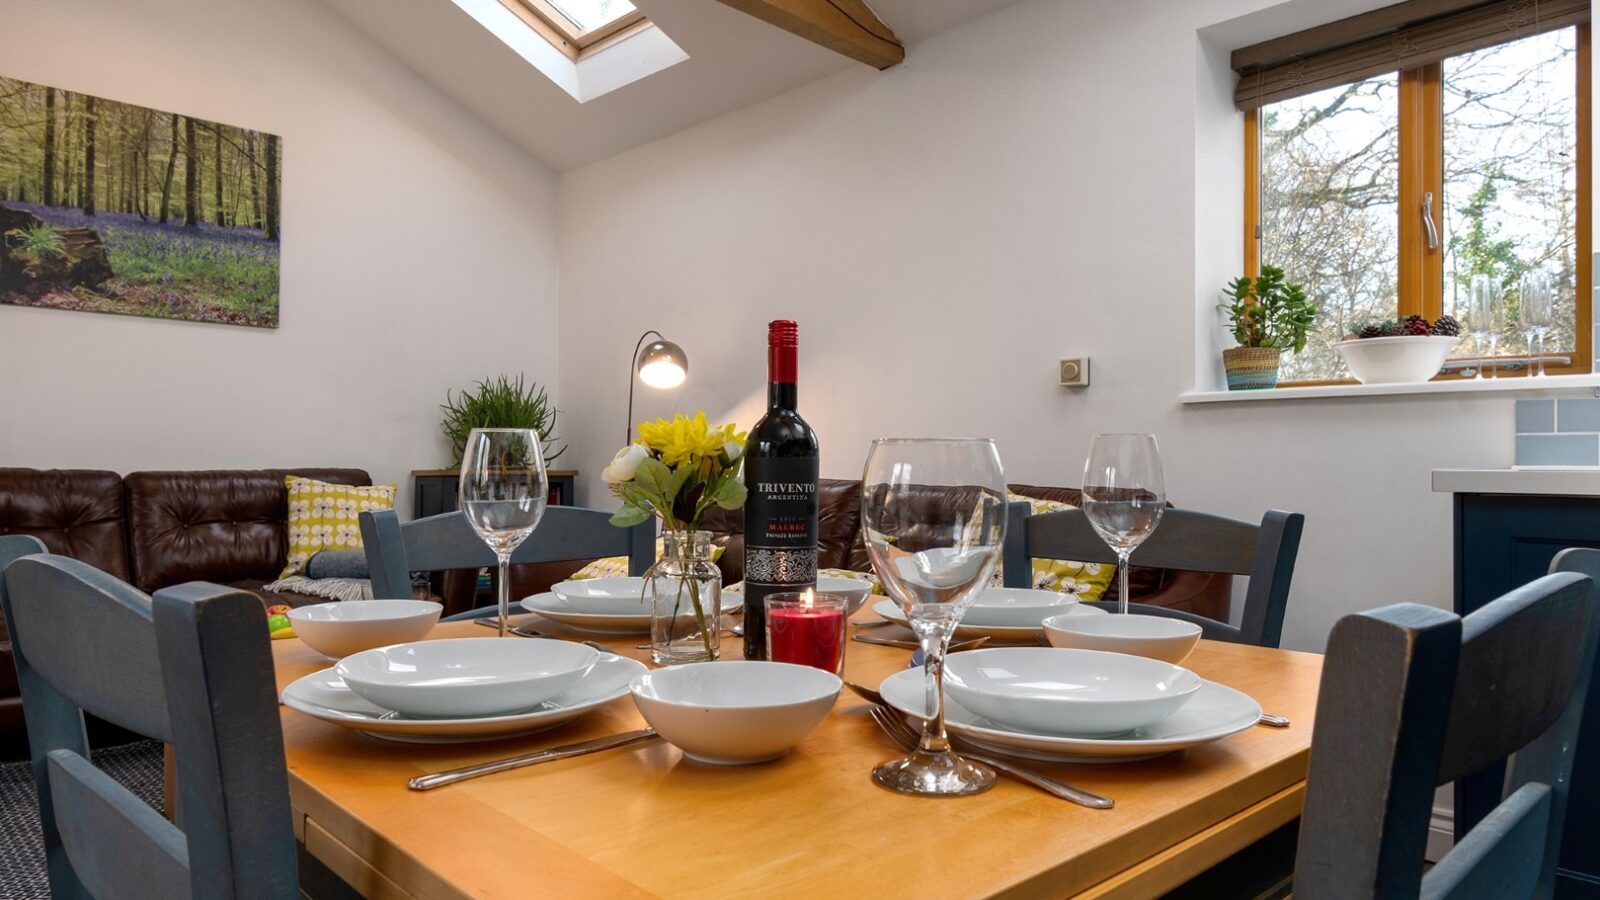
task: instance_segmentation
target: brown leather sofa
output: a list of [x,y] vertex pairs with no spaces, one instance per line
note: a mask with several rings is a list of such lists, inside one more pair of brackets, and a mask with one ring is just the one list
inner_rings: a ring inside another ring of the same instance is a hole
[[[27,534],[41,539],[50,552],[76,558],[148,592],[191,581],[208,581],[256,593],[268,604],[302,605],[321,601],[316,598],[267,592],[261,588],[280,574],[287,556],[287,495],[283,476],[293,474],[331,483],[369,486],[371,477],[363,470],[331,468],[142,472],[122,476],[110,471],[0,468],[0,534]],[[0,621],[0,735],[22,728],[21,706],[8,635]]]
[[[1233,580],[1230,575],[1132,567],[1129,598],[1136,602],[1169,607],[1227,622]],[[819,483],[818,567],[868,571],[872,570],[861,532],[860,481],[824,479]],[[743,579],[744,542],[742,513],[715,510],[705,519],[705,527],[715,534],[714,542],[727,548],[719,563],[726,585]],[[1081,505],[1081,494],[1078,489],[1012,484],[1009,490],[1023,496]],[[1114,597],[1119,588],[1115,580],[1106,592]]]

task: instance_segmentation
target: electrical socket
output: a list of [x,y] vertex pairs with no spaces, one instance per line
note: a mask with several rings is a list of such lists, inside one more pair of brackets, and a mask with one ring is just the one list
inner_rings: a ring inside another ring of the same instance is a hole
[[1090,382],[1089,371],[1090,359],[1086,358],[1065,358],[1060,360],[1059,367],[1059,382],[1061,386],[1078,387],[1087,387]]

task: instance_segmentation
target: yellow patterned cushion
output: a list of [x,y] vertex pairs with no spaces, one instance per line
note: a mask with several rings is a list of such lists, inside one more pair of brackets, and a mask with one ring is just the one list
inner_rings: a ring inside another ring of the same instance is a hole
[[[570,576],[568,580],[581,580],[617,577],[627,577],[629,573],[628,558],[623,555],[595,560]],[[711,559],[714,563],[721,558],[726,548],[718,545],[713,545],[711,551]],[[664,551],[664,540],[658,537],[656,544],[656,559],[660,559]]]
[[394,484],[359,487],[327,483],[294,476],[286,476],[285,481],[288,493],[288,562],[279,579],[303,573],[312,555],[324,549],[335,550],[359,549],[363,546],[358,522],[361,511],[393,508],[396,490]]
[[[1037,558],[1032,561],[1032,588],[1075,594],[1081,602],[1095,602],[1103,597],[1115,575],[1115,565]],[[1032,498],[1008,492],[1008,502],[1028,502],[1033,515],[1037,515],[1077,508],[1068,503]],[[1002,567],[997,565],[991,584],[997,586],[1003,583]]]

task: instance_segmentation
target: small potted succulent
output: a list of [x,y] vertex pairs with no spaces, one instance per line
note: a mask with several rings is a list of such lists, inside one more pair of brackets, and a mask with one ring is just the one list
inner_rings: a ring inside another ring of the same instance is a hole
[[1282,269],[1262,265],[1259,277],[1240,276],[1222,292],[1229,301],[1219,307],[1227,313],[1230,329],[1239,346],[1223,350],[1223,361],[1229,390],[1270,389],[1277,385],[1282,353],[1286,348],[1296,353],[1303,350],[1319,309],[1308,300],[1300,285],[1286,283]]
[[1390,320],[1365,325],[1339,342],[1336,348],[1352,375],[1363,384],[1423,382],[1435,376],[1459,341],[1461,326],[1452,316],[1445,315],[1431,323],[1423,316],[1409,315],[1398,321]]

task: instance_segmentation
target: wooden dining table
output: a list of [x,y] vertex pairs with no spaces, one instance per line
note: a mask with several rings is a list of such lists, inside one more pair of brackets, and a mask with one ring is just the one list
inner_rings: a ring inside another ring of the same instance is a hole
[[[932,799],[900,795],[874,785],[869,771],[898,753],[867,715],[869,704],[846,690],[825,722],[786,757],[765,764],[728,767],[696,763],[662,740],[506,772],[422,793],[407,788],[410,777],[641,728],[645,723],[627,696],[554,731],[487,743],[428,745],[384,741],[283,708],[282,721],[296,835],[306,851],[366,896],[403,898],[642,897],[1152,897],[1183,883],[1299,816],[1322,658],[1315,654],[1203,641],[1185,663],[1197,673],[1255,696],[1267,712],[1292,719],[1290,728],[1258,726],[1201,747],[1139,763],[1029,764],[1057,778],[1115,799],[1113,810],[1082,808],[1006,778],[981,796]],[[908,664],[909,650],[849,642],[845,678],[872,686]],[[295,639],[273,644],[279,688],[331,664]],[[598,640],[625,656],[647,661],[638,636],[596,638],[532,616],[526,620],[552,635]],[[429,637],[495,637],[493,631],[470,622],[441,623]],[[723,637],[724,657],[740,658],[739,639]]]

